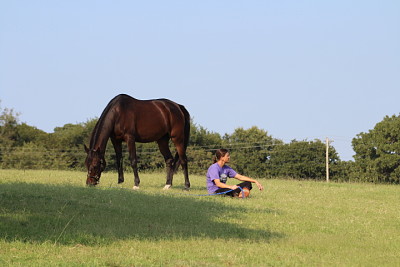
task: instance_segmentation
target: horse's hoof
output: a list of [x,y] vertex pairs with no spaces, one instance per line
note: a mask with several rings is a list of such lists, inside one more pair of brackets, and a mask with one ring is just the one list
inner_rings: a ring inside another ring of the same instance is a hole
[[172,185],[165,185],[163,189],[163,190],[167,190],[171,188]]
[[190,191],[190,188],[189,187],[185,187],[184,190],[186,191]]
[[131,189],[135,190],[139,190],[139,186],[133,186],[133,188]]

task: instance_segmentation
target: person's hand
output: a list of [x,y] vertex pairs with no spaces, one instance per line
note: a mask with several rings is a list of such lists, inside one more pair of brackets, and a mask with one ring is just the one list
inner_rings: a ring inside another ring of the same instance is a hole
[[258,182],[257,181],[255,182],[260,191],[264,189],[262,185]]
[[238,186],[237,185],[233,185],[229,187],[231,190],[234,190],[238,188]]

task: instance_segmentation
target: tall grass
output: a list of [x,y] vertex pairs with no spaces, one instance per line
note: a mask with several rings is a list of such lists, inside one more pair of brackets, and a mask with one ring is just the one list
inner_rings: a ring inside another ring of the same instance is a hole
[[302,181],[260,179],[267,190],[261,192],[253,190],[250,198],[244,200],[213,196],[198,196],[206,193],[204,176],[191,176],[192,191],[183,191],[183,175],[176,175],[173,188],[166,192],[162,190],[165,179],[164,174],[141,174],[141,188],[138,192],[130,189],[133,185],[132,175],[126,174],[126,184],[117,185],[117,174],[105,173],[98,188],[87,188],[84,184],[86,175],[80,172],[0,170],[0,265],[59,266],[290,266],[294,265],[343,266],[400,266],[400,187],[392,185],[329,183]]

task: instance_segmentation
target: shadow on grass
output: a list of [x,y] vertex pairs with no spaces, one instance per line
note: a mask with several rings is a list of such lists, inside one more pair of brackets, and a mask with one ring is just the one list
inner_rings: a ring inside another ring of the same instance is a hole
[[245,216],[245,211],[243,207],[226,207],[222,201],[213,201],[183,196],[149,193],[117,189],[100,189],[69,186],[62,186],[20,183],[0,184],[0,238],[8,242],[18,241],[27,242],[50,242],[56,244],[76,244],[91,245],[104,244],[127,239],[150,240],[182,239],[202,237],[244,239],[259,242],[268,242],[272,239],[283,238],[283,234],[271,232],[267,230],[253,230],[230,222],[231,217]]

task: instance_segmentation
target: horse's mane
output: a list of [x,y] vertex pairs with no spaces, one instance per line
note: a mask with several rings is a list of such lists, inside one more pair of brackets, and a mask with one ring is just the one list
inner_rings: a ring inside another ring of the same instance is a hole
[[107,105],[103,111],[94,128],[91,136],[90,143],[90,149],[95,149],[94,147],[96,142],[99,138],[102,133],[104,134],[104,131],[101,130],[107,127],[108,125],[105,124],[109,124],[112,122],[108,119],[106,119],[110,111],[115,105],[115,104],[119,102],[121,97],[124,97],[128,95],[120,94],[113,98]]

